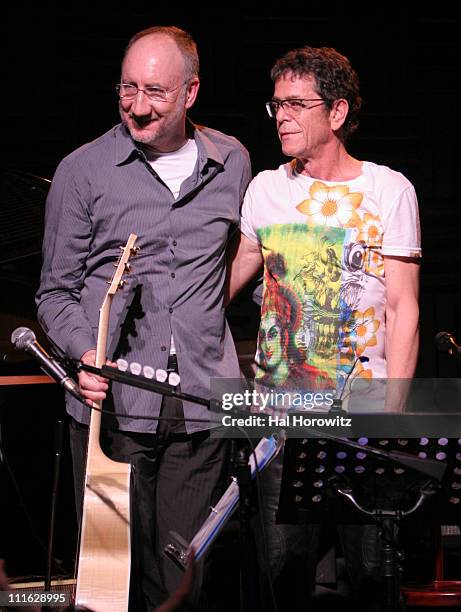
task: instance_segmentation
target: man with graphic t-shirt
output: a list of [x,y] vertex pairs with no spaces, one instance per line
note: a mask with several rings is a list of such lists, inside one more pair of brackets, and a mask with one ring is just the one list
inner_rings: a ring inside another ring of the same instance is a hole
[[[357,115],[361,105],[358,78],[347,58],[330,48],[307,47],[290,51],[275,64],[270,75],[275,84],[273,99],[266,104],[269,115],[275,119],[283,153],[293,159],[276,169],[259,173],[249,186],[242,207],[241,234],[235,244],[229,284],[230,300],[264,263],[264,282],[260,331],[258,340],[256,380],[277,388],[311,388],[323,380],[331,382],[339,394],[344,387],[347,376],[374,379],[410,379],[414,374],[418,348],[418,291],[420,240],[417,200],[413,186],[402,174],[380,165],[355,159],[346,151],[346,138],[358,127]],[[280,488],[282,461],[272,465],[264,475],[265,499],[263,506],[269,543],[269,561],[274,579],[291,566],[292,593],[296,593],[302,610],[312,589],[317,529],[274,523]],[[346,560],[359,607],[379,610],[383,599],[379,574],[379,547],[374,526],[349,526],[340,530]],[[379,409],[401,410],[404,405],[404,395],[387,393]],[[300,382],[301,365],[309,366],[305,380]],[[306,579],[308,563],[311,568],[310,580]],[[362,365],[360,357],[369,358]]]

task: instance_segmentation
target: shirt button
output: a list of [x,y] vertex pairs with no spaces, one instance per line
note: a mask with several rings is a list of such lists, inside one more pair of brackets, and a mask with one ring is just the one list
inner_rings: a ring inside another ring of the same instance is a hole
[[162,347],[161,345],[161,351],[166,351],[167,349],[167,347],[163,345]]
[[172,244],[173,246],[177,246],[177,241],[175,240],[173,240]]
[[171,278],[175,279],[173,278],[175,278],[175,274],[173,271],[171,274]]
[[173,313],[173,308],[170,307],[169,309],[169,313]]

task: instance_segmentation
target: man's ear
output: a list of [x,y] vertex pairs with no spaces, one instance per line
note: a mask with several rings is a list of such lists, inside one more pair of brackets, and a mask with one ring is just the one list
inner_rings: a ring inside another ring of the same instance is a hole
[[349,105],[346,99],[339,99],[334,102],[331,110],[330,111],[330,121],[333,132],[340,130],[346,120],[349,110]]
[[187,86],[185,106],[187,110],[192,107],[196,99],[200,85],[199,77],[193,77],[189,82]]

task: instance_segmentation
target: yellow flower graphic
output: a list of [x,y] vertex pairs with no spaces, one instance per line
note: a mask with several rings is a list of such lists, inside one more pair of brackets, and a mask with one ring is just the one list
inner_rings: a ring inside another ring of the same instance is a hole
[[383,227],[379,216],[375,216],[368,213],[363,214],[363,219],[358,226],[359,232],[356,239],[358,242],[362,241],[369,246],[381,246],[383,235]]
[[366,264],[365,269],[368,274],[372,274],[378,277],[384,277],[384,258],[380,250],[376,251],[372,250],[368,261]]
[[352,338],[356,344],[356,355],[361,356],[367,347],[375,346],[377,343],[376,332],[380,326],[380,321],[374,318],[375,312],[373,307],[369,307],[365,312],[354,311],[352,320],[353,320]]
[[312,185],[309,192],[310,199],[305,200],[296,206],[297,210],[304,214],[308,217],[307,222],[311,224],[338,227],[354,227],[358,225],[361,220],[356,211],[360,205],[364,195],[360,193],[349,193],[349,188],[345,185],[334,185],[330,187],[319,181],[315,181]]

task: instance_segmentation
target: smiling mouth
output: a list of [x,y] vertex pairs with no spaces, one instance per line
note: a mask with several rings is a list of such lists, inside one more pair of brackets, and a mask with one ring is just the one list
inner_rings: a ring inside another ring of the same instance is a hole
[[150,117],[148,118],[142,118],[140,117],[138,118],[131,114],[129,114],[129,117],[134,124],[141,127],[145,127],[146,125],[150,125],[155,119]]
[[143,121],[139,121],[133,118],[134,119],[132,119],[135,125],[140,128],[144,128],[152,124],[153,120]]

